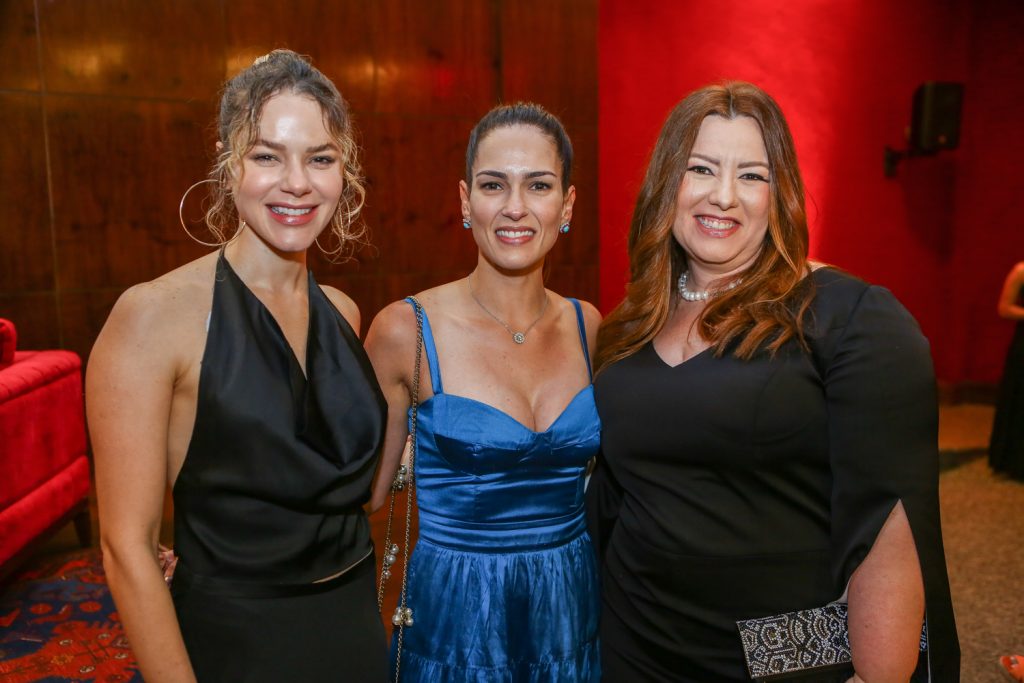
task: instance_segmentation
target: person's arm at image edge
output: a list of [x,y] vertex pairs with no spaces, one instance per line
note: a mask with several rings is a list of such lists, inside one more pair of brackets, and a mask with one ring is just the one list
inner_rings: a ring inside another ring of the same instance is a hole
[[150,683],[195,681],[169,591],[158,560],[158,539],[167,479],[167,434],[174,379],[174,367],[159,340],[162,311],[153,302],[152,292],[144,286],[127,291],[115,306],[90,355],[86,385],[88,419],[94,454],[104,569],[122,621],[144,678]]

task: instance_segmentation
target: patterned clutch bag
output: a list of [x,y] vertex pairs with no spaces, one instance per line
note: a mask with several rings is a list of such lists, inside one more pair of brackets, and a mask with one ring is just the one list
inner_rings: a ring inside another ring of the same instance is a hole
[[[833,603],[822,607],[737,622],[749,674],[754,679],[760,681],[772,681],[836,669],[852,662],[847,621],[847,604]],[[927,650],[926,626],[922,629],[920,651]]]

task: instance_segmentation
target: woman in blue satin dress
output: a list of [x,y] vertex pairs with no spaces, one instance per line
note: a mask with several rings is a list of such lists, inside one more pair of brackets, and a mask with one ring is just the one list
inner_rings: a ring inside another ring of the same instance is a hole
[[[402,681],[545,681],[596,681],[600,678],[597,639],[599,599],[595,558],[583,515],[584,470],[599,446],[600,427],[592,392],[589,357],[600,316],[592,305],[557,295],[543,287],[543,262],[559,236],[568,232],[576,190],[569,182],[573,148],[559,121],[538,105],[521,103],[492,109],[473,129],[467,150],[466,179],[460,182],[462,225],[480,248],[476,267],[467,277],[415,295],[423,307],[424,362],[421,369],[415,471],[420,535],[409,565],[408,602],[415,623],[404,630],[400,666]],[[390,408],[385,443],[371,505],[379,508],[387,496],[406,442],[417,340],[415,311],[409,299],[388,305],[373,321],[365,344]]]

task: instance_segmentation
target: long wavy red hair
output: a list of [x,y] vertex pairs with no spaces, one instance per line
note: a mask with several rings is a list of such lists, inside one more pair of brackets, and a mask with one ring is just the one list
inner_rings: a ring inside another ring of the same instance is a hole
[[708,115],[732,119],[743,115],[752,118],[761,130],[770,167],[771,202],[764,244],[754,263],[739,276],[740,284],[710,301],[697,321],[698,332],[721,355],[735,342],[734,355],[747,360],[763,347],[773,352],[794,337],[803,345],[803,317],[815,293],[804,277],[807,272],[808,232],[804,202],[804,190],[791,133],[777,103],[759,87],[746,82],[732,81],[704,87],[691,93],[674,108],[662,128],[637,199],[628,236],[630,276],[626,297],[603,322],[597,334],[596,372],[636,352],[659,333],[670,315],[676,279],[686,268],[686,255],[672,234],[678,192],[700,125]]

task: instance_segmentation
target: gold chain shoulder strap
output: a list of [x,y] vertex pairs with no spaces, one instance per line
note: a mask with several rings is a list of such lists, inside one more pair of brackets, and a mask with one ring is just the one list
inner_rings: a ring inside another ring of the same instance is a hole
[[411,402],[411,413],[409,435],[398,472],[391,487],[384,544],[384,555],[378,590],[378,611],[382,613],[385,584],[391,575],[391,568],[396,563],[400,548],[393,541],[392,535],[394,511],[397,493],[407,488],[404,546],[401,551],[402,565],[401,590],[399,600],[392,618],[392,623],[397,631],[395,650],[395,683],[399,682],[401,652],[405,628],[413,625],[413,610],[408,605],[407,577],[414,501],[416,441],[418,416],[420,373],[424,342],[423,333],[423,307],[414,297],[409,297],[414,309],[416,320],[416,351],[410,396]]

